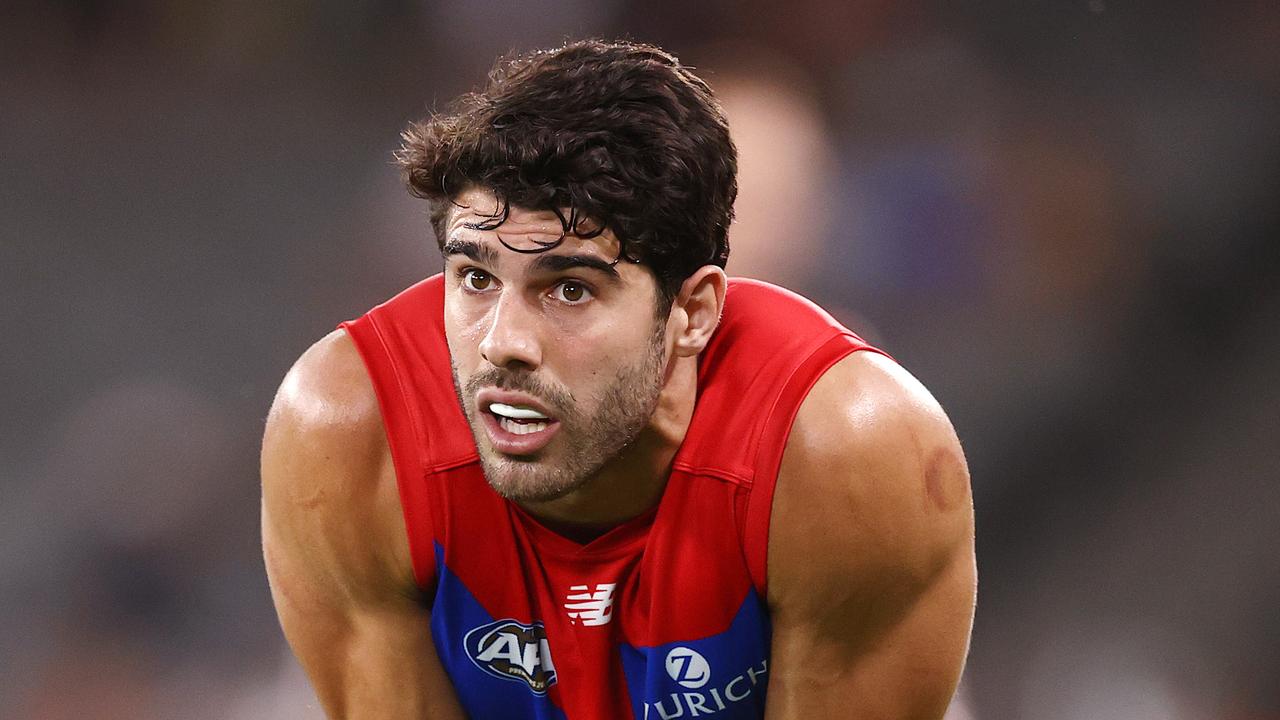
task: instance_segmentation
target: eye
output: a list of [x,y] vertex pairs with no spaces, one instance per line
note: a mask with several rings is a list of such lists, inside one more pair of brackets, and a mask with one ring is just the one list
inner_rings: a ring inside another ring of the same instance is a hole
[[482,270],[472,268],[464,270],[461,274],[461,280],[464,287],[469,290],[476,291],[483,291],[489,289],[493,282],[492,276],[488,273]]
[[560,283],[556,286],[553,295],[556,299],[568,304],[579,304],[586,301],[592,297],[590,290],[582,283],[572,280],[568,280]]

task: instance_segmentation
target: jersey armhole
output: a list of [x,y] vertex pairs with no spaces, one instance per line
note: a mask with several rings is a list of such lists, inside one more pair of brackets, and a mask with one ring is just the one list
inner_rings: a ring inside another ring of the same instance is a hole
[[836,363],[855,352],[868,351],[888,355],[849,334],[842,333],[831,338],[821,345],[792,373],[771,409],[760,436],[754,465],[753,481],[747,503],[743,531],[743,549],[752,583],[761,599],[767,596],[767,557],[772,505],[780,466],[793,423],[802,403],[818,380]]
[[436,572],[433,512],[428,492],[426,458],[421,455],[425,440],[401,381],[401,375],[372,314],[353,320],[338,325],[352,338],[375,390],[392,459],[409,548],[415,581],[428,598],[433,596]]

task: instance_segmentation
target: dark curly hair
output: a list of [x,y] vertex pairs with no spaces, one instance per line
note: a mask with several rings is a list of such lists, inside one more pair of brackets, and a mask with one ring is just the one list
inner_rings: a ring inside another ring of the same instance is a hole
[[657,279],[661,301],[668,307],[683,281],[704,264],[725,265],[729,250],[727,235],[737,191],[737,156],[724,114],[707,84],[674,56],[652,45],[584,40],[553,49],[499,59],[484,90],[465,94],[445,113],[437,113],[407,129],[397,156],[411,193],[431,202],[431,219],[439,243],[444,244],[443,221],[458,194],[471,187],[488,189],[499,199],[498,213],[477,228],[493,229],[506,219],[511,205],[534,210],[551,210],[560,218],[564,232],[590,237],[608,228],[622,242],[619,258],[648,265]]

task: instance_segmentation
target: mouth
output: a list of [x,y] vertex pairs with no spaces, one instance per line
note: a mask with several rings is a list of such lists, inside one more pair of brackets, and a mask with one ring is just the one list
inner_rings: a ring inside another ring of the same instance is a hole
[[520,456],[533,454],[544,448],[552,439],[560,426],[560,422],[548,414],[545,408],[533,398],[517,393],[492,390],[484,390],[477,394],[477,407],[489,439],[495,451],[502,454]]

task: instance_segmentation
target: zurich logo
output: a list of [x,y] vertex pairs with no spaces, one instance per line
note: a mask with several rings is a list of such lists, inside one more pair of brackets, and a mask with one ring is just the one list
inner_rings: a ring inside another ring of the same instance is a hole
[[543,695],[551,685],[555,684],[557,675],[552,659],[545,629],[541,622],[525,624],[507,618],[475,628],[466,634],[463,641],[466,654],[477,667],[492,676],[525,684],[533,694]]
[[665,661],[665,667],[670,677],[681,686],[692,689],[701,688],[710,680],[711,671],[707,660],[699,653],[692,649],[684,647],[676,647],[668,652]]

